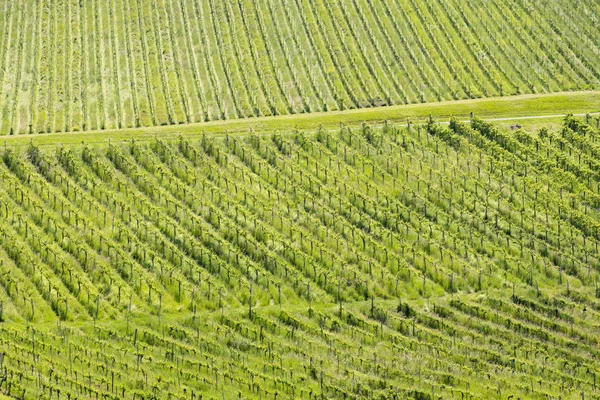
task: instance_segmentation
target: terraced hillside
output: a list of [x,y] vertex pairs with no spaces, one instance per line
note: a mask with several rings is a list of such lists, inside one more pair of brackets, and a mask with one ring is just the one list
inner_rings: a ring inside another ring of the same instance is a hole
[[600,32],[597,28],[600,5],[597,1],[575,2],[562,0],[549,2],[520,1],[394,0],[245,1],[153,0],[25,0],[0,2],[0,134],[82,131],[128,127],[165,125],[223,119],[286,114],[527,93],[600,88]]
[[600,302],[599,277],[600,131],[570,116],[559,131],[504,132],[481,120],[399,128],[392,125],[258,136],[254,134],[217,138],[135,141],[106,145],[39,148],[32,145],[25,152],[4,147],[0,172],[0,393],[19,398],[204,398],[377,398],[386,399],[593,398],[598,395]]

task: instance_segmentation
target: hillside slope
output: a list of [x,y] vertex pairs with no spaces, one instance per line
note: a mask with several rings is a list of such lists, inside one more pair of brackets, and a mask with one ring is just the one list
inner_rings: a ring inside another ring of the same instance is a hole
[[5,147],[0,168],[0,392],[14,396],[54,398],[178,398],[416,398],[594,398],[599,367],[600,292],[598,288],[600,224],[600,132],[573,118],[567,118],[561,131],[506,133],[483,121],[397,128],[390,125],[278,135],[139,142],[47,149],[31,146],[25,153]]
[[1,2],[0,11],[0,134],[80,131],[128,127],[167,125],[212,120],[298,113],[526,93],[537,93],[600,88],[600,31],[596,28],[600,5],[594,2],[475,1],[437,0],[352,1],[332,0],[255,1],[245,0],[166,0],[152,1],[130,0],[28,0]]

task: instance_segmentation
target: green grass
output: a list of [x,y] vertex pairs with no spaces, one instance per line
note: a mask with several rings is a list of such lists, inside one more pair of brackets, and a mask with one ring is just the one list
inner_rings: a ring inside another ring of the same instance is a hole
[[[365,122],[371,124],[380,124],[384,122],[406,124],[408,119],[414,123],[421,123],[427,120],[430,115],[435,115],[438,120],[449,120],[451,116],[467,120],[471,113],[482,118],[515,118],[524,117],[520,124],[527,124],[527,117],[536,116],[546,116],[543,120],[552,119],[557,122],[566,114],[581,114],[590,113],[596,115],[600,110],[600,92],[579,92],[557,93],[542,95],[525,95],[501,98],[469,100],[374,108],[310,114],[242,119],[150,128],[136,128],[115,130],[93,131],[83,133],[51,134],[27,136],[12,136],[3,138],[7,145],[25,145],[31,142],[37,145],[53,145],[72,144],[84,142],[89,144],[113,142],[134,138],[138,140],[150,140],[157,136],[165,139],[176,138],[180,135],[190,139],[197,138],[205,134],[214,135],[260,133],[284,132],[294,130],[313,130],[319,127],[326,129],[336,129],[342,124],[352,126]],[[505,124],[515,124],[515,121],[509,121]]]
[[25,398],[49,397],[108,398],[152,397],[203,398],[482,398],[593,398],[599,368],[597,326],[600,316],[600,260],[597,248],[600,237],[600,132],[579,118],[567,118],[555,129],[507,131],[477,118],[470,124],[454,118],[449,125],[351,125],[334,130],[282,131],[278,134],[181,137],[176,140],[151,139],[81,145],[6,147],[0,165],[0,301],[2,308],[0,393]]

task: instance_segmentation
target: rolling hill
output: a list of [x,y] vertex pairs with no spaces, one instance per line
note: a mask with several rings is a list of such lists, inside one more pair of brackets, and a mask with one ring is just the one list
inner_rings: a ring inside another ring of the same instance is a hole
[[600,88],[600,34],[597,26],[600,6],[597,2],[472,1],[356,0],[231,1],[167,0],[152,1],[130,0],[28,0],[1,2],[0,11],[0,134],[67,132],[164,125],[241,118],[519,94]]
[[100,145],[4,148],[0,170],[0,278],[1,330],[0,391],[13,397],[76,398],[416,398],[592,398],[597,393],[599,297],[599,130],[570,116],[557,131],[504,131],[482,120],[396,127],[349,126],[338,129],[262,135],[136,140]]
[[545,399],[598,399],[600,366],[600,32],[600,2],[477,0],[261,0],[6,0],[0,2],[0,262],[0,396],[16,399],[269,399]]

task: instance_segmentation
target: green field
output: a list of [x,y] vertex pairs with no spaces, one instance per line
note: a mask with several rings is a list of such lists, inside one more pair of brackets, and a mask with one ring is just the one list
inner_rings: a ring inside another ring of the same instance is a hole
[[600,1],[333,0],[25,0],[0,2],[0,398],[120,400],[332,399],[423,400],[452,399],[600,399],[600,120]]
[[407,127],[366,125],[279,134],[186,138],[58,147],[4,148],[0,170],[0,209],[1,393],[24,398],[201,398],[508,398],[594,398],[597,394],[600,255],[599,251],[600,132],[578,118],[567,118],[559,129],[509,132],[476,118],[471,124],[453,119],[449,126],[432,123]]
[[600,7],[598,1],[578,2],[483,1],[431,0],[424,2],[413,0],[292,0],[288,1],[212,0],[85,0],[25,0],[0,3],[0,134],[66,132],[180,124],[239,118],[271,116],[532,93],[600,89],[600,30],[596,29]]

